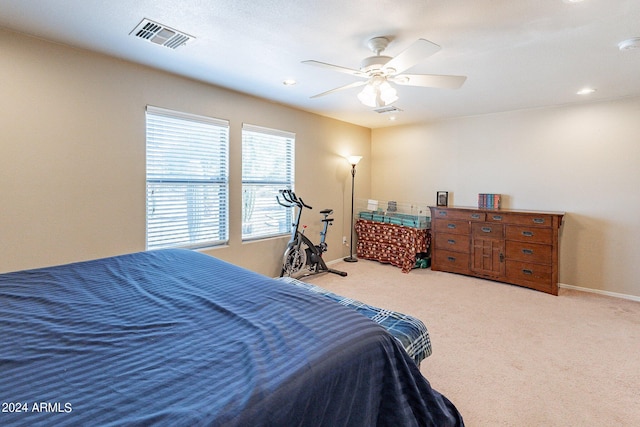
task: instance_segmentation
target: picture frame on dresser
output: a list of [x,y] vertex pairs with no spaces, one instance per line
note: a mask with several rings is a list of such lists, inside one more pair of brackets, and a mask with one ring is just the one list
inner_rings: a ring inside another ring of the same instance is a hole
[[448,206],[448,192],[446,191],[439,191],[438,190],[436,199],[437,205],[438,206]]

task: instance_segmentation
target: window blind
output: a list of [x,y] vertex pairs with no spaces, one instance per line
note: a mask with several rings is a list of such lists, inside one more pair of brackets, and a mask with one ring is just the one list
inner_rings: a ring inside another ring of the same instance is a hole
[[146,145],[147,219],[146,249],[154,249],[170,247],[200,247],[225,243],[228,239],[228,164],[229,126],[228,121],[146,106]]
[[277,203],[276,196],[281,189],[294,189],[294,159],[295,137],[294,133],[252,125],[244,123],[242,133],[242,186],[243,196],[242,219],[242,240],[248,240],[269,237],[290,233],[292,221],[292,209],[284,208]]

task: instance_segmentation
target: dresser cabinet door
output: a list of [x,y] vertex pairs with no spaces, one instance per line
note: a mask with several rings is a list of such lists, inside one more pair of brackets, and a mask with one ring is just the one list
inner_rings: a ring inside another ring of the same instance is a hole
[[495,278],[498,278],[505,275],[504,250],[504,241],[501,239],[490,239],[476,238],[474,235],[472,249],[472,263],[471,267],[472,271],[478,274]]

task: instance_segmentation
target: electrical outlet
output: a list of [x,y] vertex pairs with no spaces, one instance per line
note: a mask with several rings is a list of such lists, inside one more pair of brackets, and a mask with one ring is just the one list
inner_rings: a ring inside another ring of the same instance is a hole
[[343,242],[342,240],[343,245],[346,245],[347,243],[347,237],[345,236],[343,236]]

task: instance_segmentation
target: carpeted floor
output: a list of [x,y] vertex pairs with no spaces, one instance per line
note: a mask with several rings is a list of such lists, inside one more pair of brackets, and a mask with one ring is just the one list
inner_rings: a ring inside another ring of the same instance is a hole
[[558,297],[519,287],[421,268],[404,275],[398,268],[373,261],[361,260],[356,263],[335,262],[331,267],[348,272],[348,277],[326,274],[301,279],[337,293],[374,305],[416,316],[425,322],[432,340],[433,354],[422,363],[421,371],[434,387],[455,403],[469,426],[640,426],[640,303],[562,288]]

